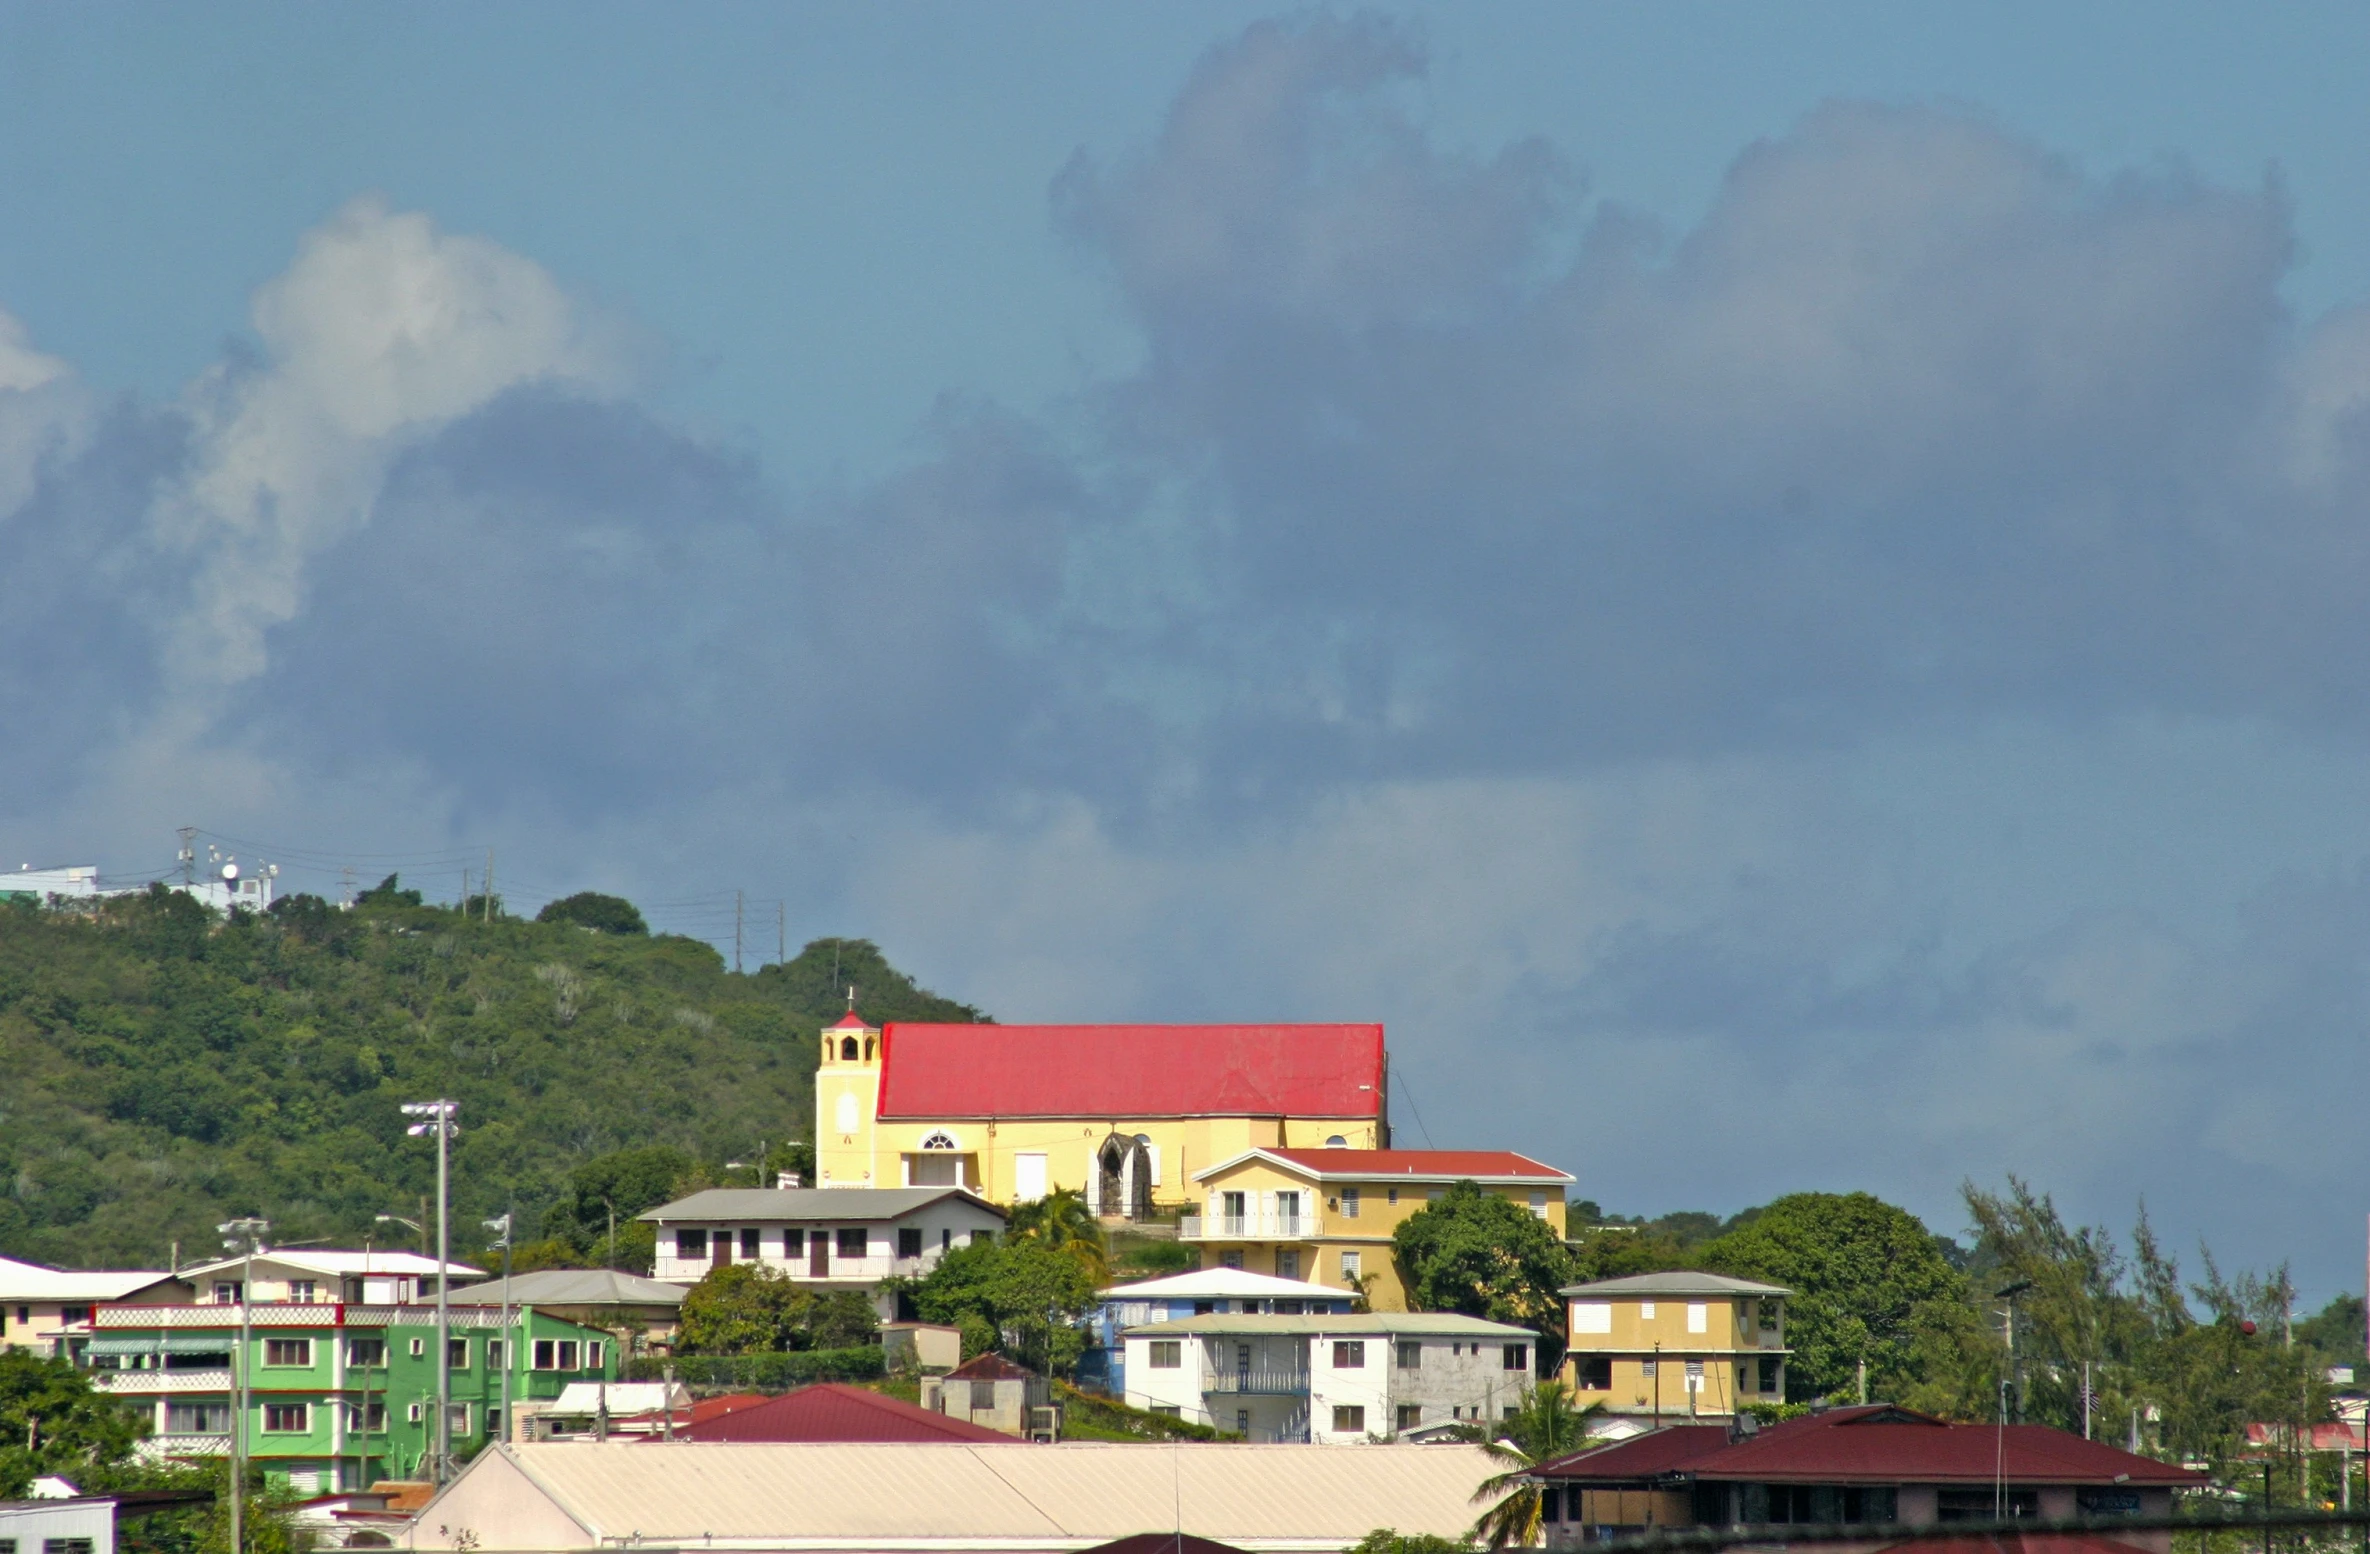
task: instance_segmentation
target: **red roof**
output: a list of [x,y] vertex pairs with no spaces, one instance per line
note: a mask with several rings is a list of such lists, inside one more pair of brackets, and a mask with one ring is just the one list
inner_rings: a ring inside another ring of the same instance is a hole
[[1245,1554],[1239,1547],[1180,1532],[1149,1532],[1132,1535],[1085,1550],[1081,1554]]
[[948,1380],[982,1380],[991,1381],[1032,1379],[1035,1374],[999,1354],[988,1352],[975,1356],[948,1373]]
[[885,1442],[896,1443],[952,1441],[1017,1444],[1016,1438],[859,1387],[837,1382],[807,1386],[756,1405],[677,1429],[677,1439],[714,1442]]
[[737,1393],[714,1396],[695,1400],[688,1409],[687,1420],[690,1424],[701,1424],[747,1408],[761,1405],[772,1400],[769,1395],[757,1393]]
[[1509,1151],[1409,1150],[1369,1150],[1334,1148],[1268,1148],[1262,1152],[1323,1175],[1351,1177],[1394,1175],[1448,1179],[1496,1177],[1520,1177],[1554,1181],[1571,1181],[1570,1174]]
[[1730,1442],[1727,1425],[1683,1425],[1656,1429],[1609,1445],[1593,1446],[1542,1465],[1539,1476],[1557,1480],[1573,1479],[1607,1483],[1632,1482],[1659,1477],[1724,1448]]
[[834,1024],[824,1028],[828,1030],[848,1030],[857,1031],[871,1029],[854,1009],[850,1009]]
[[1686,1451],[1676,1442],[1669,1463],[1659,1470],[1644,1465],[1651,1454],[1642,1450],[1634,1461],[1619,1454],[1676,1431],[1657,1432],[1611,1448],[1576,1454],[1548,1466],[1544,1475],[1560,1479],[1632,1479],[1672,1471],[1701,1480],[1843,1484],[1976,1483],[2103,1485],[2118,1481],[2146,1488],[2207,1483],[2206,1476],[2041,1425],[1954,1424],[1889,1405],[1866,1405],[1786,1421],[1729,1444],[1723,1426],[1712,1451]]
[[1286,1116],[1362,1119],[1383,1115],[1385,1045],[1380,1024],[1158,1025],[1056,1025],[918,1024],[893,1021],[885,1028],[879,1116],[904,1119],[1045,1117],[1117,1119],[1181,1116]]

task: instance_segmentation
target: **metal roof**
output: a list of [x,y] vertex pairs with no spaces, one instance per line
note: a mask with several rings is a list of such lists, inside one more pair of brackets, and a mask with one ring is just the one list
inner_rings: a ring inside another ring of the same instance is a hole
[[452,1293],[451,1304],[486,1305],[625,1305],[680,1305],[687,1292],[685,1287],[610,1269],[548,1269],[514,1275],[507,1281],[497,1278]]
[[[434,1258],[392,1248],[353,1250],[307,1248],[288,1250],[267,1247],[256,1252],[254,1261],[259,1268],[286,1267],[306,1273],[340,1275],[436,1275],[441,1265],[455,1278],[482,1278],[485,1270],[457,1262],[440,1265]],[[185,1280],[218,1274],[243,1266],[244,1257],[230,1257],[180,1268],[178,1276]]]
[[861,1387],[836,1383],[811,1385],[711,1419],[676,1427],[679,1439],[698,1442],[968,1442],[1017,1446],[1023,1443],[1015,1437]]
[[176,1281],[174,1275],[162,1270],[58,1270],[0,1258],[0,1301],[99,1301],[118,1300],[155,1285]]
[[854,1223],[893,1220],[947,1198],[956,1198],[1000,1220],[1009,1218],[1004,1210],[958,1187],[895,1188],[707,1189],[640,1214],[639,1220],[658,1222],[708,1222],[732,1224],[784,1222]]
[[878,1116],[893,1119],[1062,1117],[1118,1120],[1187,1116],[1267,1116],[1373,1118],[1383,1115],[1385,1051],[1381,1024],[1122,1025],[955,1025],[891,1022],[884,1028]]
[[1126,1336],[1174,1337],[1180,1334],[1298,1334],[1355,1337],[1364,1334],[1534,1340],[1539,1336],[1530,1329],[1452,1313],[1369,1312],[1325,1315],[1212,1314],[1126,1328]]
[[1574,1183],[1574,1175],[1508,1150],[1435,1150],[1259,1147],[1246,1151],[1195,1172],[1192,1179],[1202,1181],[1252,1158],[1267,1158],[1319,1180],[1355,1182],[1453,1182],[1458,1180],[1538,1186]]
[[1355,1292],[1244,1270],[1219,1267],[1107,1287],[1099,1292],[1104,1300],[1238,1298],[1290,1298],[1347,1300],[1355,1297]]
[[1066,1443],[1025,1449],[957,1443],[657,1443],[609,1441],[503,1444],[481,1452],[413,1524],[415,1547],[449,1547],[432,1535],[438,1525],[473,1529],[494,1549],[510,1527],[553,1522],[532,1498],[582,1527],[594,1541],[627,1539],[697,1548],[1080,1550],[1150,1529],[1179,1528],[1255,1550],[1341,1550],[1377,1527],[1460,1538],[1476,1516],[1473,1489],[1497,1467],[1481,1449],[1469,1446]]
[[1559,1292],[1567,1297],[1611,1297],[1703,1294],[1722,1296],[1748,1295],[1784,1297],[1794,1292],[1783,1287],[1699,1271],[1668,1271],[1615,1278],[1566,1287]]

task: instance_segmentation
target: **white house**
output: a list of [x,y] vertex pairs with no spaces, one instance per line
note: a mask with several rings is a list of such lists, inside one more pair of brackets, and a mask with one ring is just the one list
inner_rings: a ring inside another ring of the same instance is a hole
[[72,1497],[0,1502],[0,1548],[32,1554],[115,1554],[117,1501],[109,1497]]
[[1234,1431],[1255,1442],[1302,1441],[1337,1444],[1382,1439],[1457,1419],[1501,1419],[1534,1384],[1536,1334],[1527,1329],[1449,1313],[1354,1313],[1318,1315],[1215,1314],[1131,1328],[1124,1333],[1126,1401],[1132,1406]]
[[[368,1249],[362,1251],[304,1248],[260,1250],[252,1261],[253,1288],[249,1293],[250,1303],[399,1305],[434,1296],[440,1266],[455,1287],[486,1278],[485,1271],[459,1263],[439,1264],[435,1259],[400,1250]],[[236,1257],[182,1268],[176,1277],[193,1288],[199,1304],[237,1304],[249,1262]]]
[[64,1270],[0,1257],[0,1348],[29,1348],[48,1353],[60,1329],[88,1321],[93,1310],[100,1305],[126,1303],[148,1305],[175,1304],[188,1300],[188,1284],[164,1270]]
[[1116,1395],[1125,1393],[1123,1333],[1128,1328],[1204,1315],[1232,1313],[1348,1313],[1354,1304],[1352,1292],[1235,1268],[1221,1266],[1109,1287],[1100,1292],[1101,1303],[1089,1317],[1089,1342],[1076,1367],[1079,1386]]
[[924,1275],[949,1250],[1000,1234],[1008,1218],[1003,1210],[956,1186],[882,1189],[840,1188],[708,1189],[638,1216],[658,1227],[653,1275],[668,1282],[694,1284],[715,1268],[741,1262],[757,1264],[806,1285],[874,1291],[885,1278]]

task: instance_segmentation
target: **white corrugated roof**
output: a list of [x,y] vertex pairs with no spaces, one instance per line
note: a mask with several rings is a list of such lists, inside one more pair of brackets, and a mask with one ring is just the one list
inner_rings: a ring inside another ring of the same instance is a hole
[[1107,1300],[1229,1298],[1311,1298],[1345,1300],[1354,1298],[1356,1292],[1244,1270],[1218,1267],[1107,1287],[1099,1293]]
[[[565,1443],[497,1446],[563,1511],[602,1537],[717,1547],[881,1547],[884,1540],[961,1543],[998,1539],[1041,1549],[1078,1547],[1172,1527],[1254,1549],[1343,1548],[1376,1527],[1460,1537],[1476,1517],[1473,1489],[1497,1468],[1482,1450],[1468,1446],[1071,1443],[1020,1450],[953,1443]],[[462,1501],[471,1474],[467,1472],[437,1503]],[[423,1532],[440,1518],[433,1504],[416,1524]]]
[[119,1299],[175,1277],[164,1270],[67,1270],[51,1269],[0,1258],[0,1300],[106,1301]]
[[1373,1312],[1329,1315],[1212,1314],[1126,1328],[1126,1336],[1170,1337],[1201,1334],[1263,1334],[1345,1336],[1375,1334],[1490,1339],[1532,1339],[1538,1336],[1530,1329],[1454,1313]]
[[[436,1274],[441,1266],[455,1278],[483,1278],[484,1270],[458,1262],[440,1265],[434,1258],[396,1249],[349,1250],[308,1248],[291,1250],[270,1248],[257,1252],[255,1261],[259,1268],[290,1268],[306,1273],[339,1275],[354,1274],[382,1276]],[[240,1267],[245,1259],[232,1257],[181,1268],[181,1278],[217,1275]]]

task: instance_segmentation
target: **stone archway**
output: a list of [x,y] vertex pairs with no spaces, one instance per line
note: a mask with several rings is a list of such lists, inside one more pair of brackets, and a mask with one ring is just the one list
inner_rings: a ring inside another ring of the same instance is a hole
[[1112,1132],[1097,1150],[1092,1208],[1099,1216],[1143,1220],[1151,1216],[1152,1171],[1148,1146],[1142,1138],[1122,1135]]

